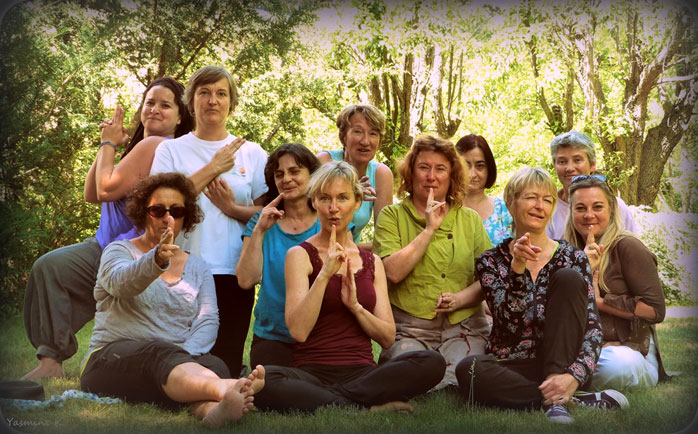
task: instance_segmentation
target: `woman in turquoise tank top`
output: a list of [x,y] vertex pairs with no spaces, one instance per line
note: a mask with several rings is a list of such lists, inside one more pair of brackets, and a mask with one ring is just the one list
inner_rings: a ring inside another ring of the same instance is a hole
[[[386,165],[375,161],[375,155],[384,138],[386,120],[382,112],[370,104],[351,104],[343,109],[338,116],[336,121],[343,149],[324,151],[318,154],[319,161],[324,164],[330,161],[346,161],[354,167],[359,175],[364,194],[362,205],[354,214],[352,234],[355,243],[359,243],[361,239],[361,232],[370,220],[372,212],[375,221],[382,208],[393,203],[393,173]],[[360,244],[360,248],[371,250],[371,242]]]

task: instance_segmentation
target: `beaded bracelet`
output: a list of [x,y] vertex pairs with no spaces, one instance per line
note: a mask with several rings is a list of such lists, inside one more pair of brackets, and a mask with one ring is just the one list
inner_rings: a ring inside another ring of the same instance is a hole
[[109,141],[104,141],[99,144],[99,148],[101,149],[104,145],[113,147],[116,152],[116,145]]

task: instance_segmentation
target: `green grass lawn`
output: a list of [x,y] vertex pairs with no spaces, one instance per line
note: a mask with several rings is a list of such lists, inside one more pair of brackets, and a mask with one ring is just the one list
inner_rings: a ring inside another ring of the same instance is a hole
[[[376,414],[354,409],[325,408],[312,415],[288,415],[253,413],[246,415],[240,423],[218,430],[250,433],[345,433],[414,433],[471,432],[494,433],[505,432],[528,433],[586,432],[673,433],[683,430],[690,425],[698,407],[698,318],[669,318],[658,327],[660,345],[667,370],[682,371],[680,376],[654,388],[625,391],[631,408],[621,411],[603,411],[575,407],[570,411],[575,420],[574,425],[562,426],[549,423],[541,412],[519,412],[467,408],[457,394],[444,390],[413,399],[415,411],[412,415],[386,413]],[[174,433],[211,432],[185,411],[174,413],[160,410],[150,405],[107,405],[73,399],[61,408],[21,411],[3,407],[3,417],[21,432],[62,433]],[[21,316],[2,319],[0,342],[0,381],[17,379],[37,364],[34,352],[25,335]],[[92,326],[91,322],[79,333],[80,349],[77,355],[64,363],[66,378],[43,381],[47,397],[71,389],[79,389],[79,365],[85,353]],[[695,433],[695,424],[689,432]]]

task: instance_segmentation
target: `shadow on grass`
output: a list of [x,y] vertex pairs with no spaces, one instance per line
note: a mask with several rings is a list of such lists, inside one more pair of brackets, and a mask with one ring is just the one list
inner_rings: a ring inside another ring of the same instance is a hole
[[[630,402],[630,408],[622,411],[604,411],[574,407],[570,411],[576,422],[571,426],[550,425],[540,411],[526,412],[502,411],[481,408],[467,409],[457,391],[440,391],[413,399],[415,412],[410,415],[387,413],[376,414],[357,409],[324,408],[311,416],[298,414],[250,413],[236,426],[213,431],[202,427],[196,419],[185,411],[175,413],[161,410],[151,405],[139,404],[106,405],[77,400],[69,401],[61,408],[21,411],[3,407],[4,420],[13,422],[19,431],[37,433],[146,433],[155,432],[178,433],[201,433],[238,431],[248,433],[459,433],[527,432],[554,433],[560,432],[659,433],[675,433],[687,428],[695,416],[698,403],[698,318],[670,318],[658,326],[659,341],[666,369],[683,372],[680,376],[653,388],[624,391]],[[0,337],[0,380],[16,379],[36,365],[35,352],[25,337],[21,316],[2,320],[3,333]],[[67,378],[42,380],[48,396],[61,394],[65,389],[79,389],[79,364],[87,347],[92,325],[88,324],[79,334],[80,352],[64,363]]]

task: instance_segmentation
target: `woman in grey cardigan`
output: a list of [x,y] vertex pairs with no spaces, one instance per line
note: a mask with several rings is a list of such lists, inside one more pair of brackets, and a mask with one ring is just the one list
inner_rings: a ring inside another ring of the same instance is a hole
[[188,234],[202,218],[193,184],[181,173],[165,173],[147,178],[136,186],[129,196],[125,210],[136,226],[144,230],[143,235],[133,239],[113,242],[104,250],[94,292],[97,305],[94,330],[81,375],[81,389],[102,395],[117,396],[131,402],[152,402],[164,407],[175,408],[187,403],[192,412],[207,425],[219,426],[226,422],[239,420],[252,406],[253,396],[264,385],[264,368],[260,365],[246,379],[232,379],[224,361],[208,353],[216,339],[219,321],[215,289],[211,272],[203,260],[181,249],[172,242],[181,230]]

